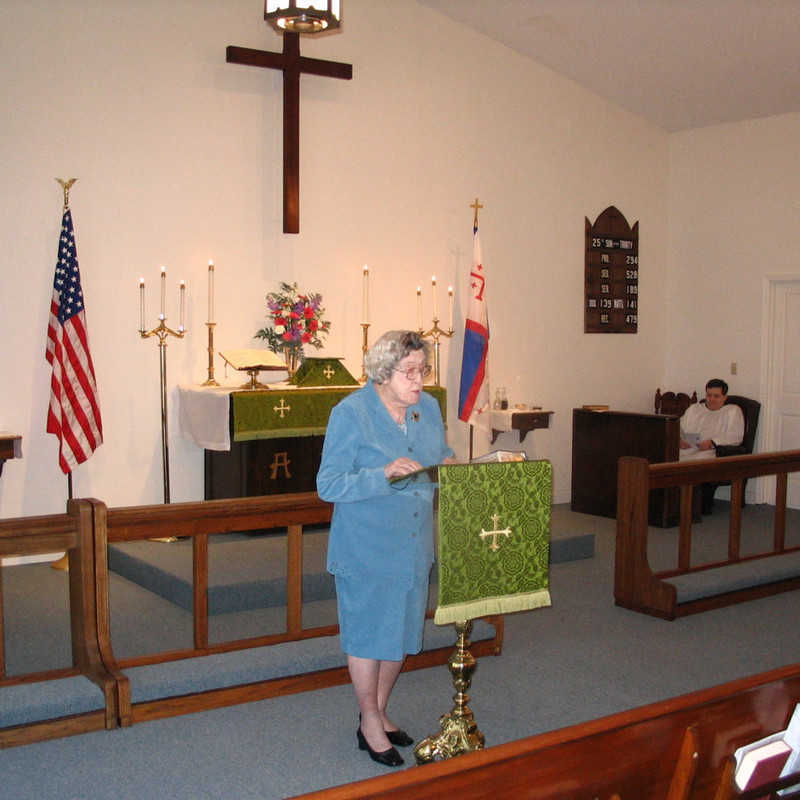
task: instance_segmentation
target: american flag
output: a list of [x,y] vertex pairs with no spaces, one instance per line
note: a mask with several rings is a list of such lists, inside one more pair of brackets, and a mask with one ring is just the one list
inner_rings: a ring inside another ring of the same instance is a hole
[[487,371],[489,338],[488,315],[486,300],[486,279],[477,224],[473,228],[473,258],[469,281],[469,295],[470,299],[465,326],[458,412],[459,419],[474,425],[488,424],[489,397],[488,376]]
[[89,348],[85,311],[71,213],[66,207],[63,216],[47,333],[46,358],[52,368],[50,401],[46,430],[59,438],[59,463],[63,473],[68,474],[78,465],[86,461],[102,442],[102,426],[94,368]]

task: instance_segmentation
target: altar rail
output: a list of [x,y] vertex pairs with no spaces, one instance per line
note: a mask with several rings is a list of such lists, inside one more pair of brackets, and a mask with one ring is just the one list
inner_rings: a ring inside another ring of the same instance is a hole
[[739,795],[726,792],[731,777],[726,767],[735,748],[785,728],[800,697],[800,663],[594,720],[496,746],[415,769],[302,795],[303,800],[357,800],[364,797],[420,800],[457,797],[461,800],[477,800],[485,797],[545,800],[662,800],[732,798]]
[[[617,525],[614,596],[617,605],[668,619],[790,590],[800,588],[800,546],[786,547],[787,475],[800,470],[800,450],[780,452],[681,462],[650,464],[644,459],[624,457],[619,460]],[[706,482],[717,483],[731,480],[731,503],[727,558],[710,564],[691,565],[693,488]],[[677,565],[672,569],[654,572],[648,561],[648,498],[651,491],[669,487],[681,487],[681,507]],[[774,532],[769,549],[754,555],[742,555],[740,551],[743,495],[743,486],[746,479],[774,475],[776,479]]]
[[[117,674],[105,666],[100,650],[101,635],[97,626],[94,555],[91,519],[92,506],[87,500],[70,500],[66,514],[0,520],[0,557],[27,556],[66,551],[69,565],[69,598],[73,667],[14,676],[7,676],[6,665],[2,572],[0,568],[0,680],[1,718],[13,717],[16,710],[27,704],[25,695],[43,695],[45,685],[50,689],[48,703],[39,703],[28,724],[12,724],[0,728],[0,748],[90,731],[115,728],[118,724]],[[86,691],[73,680],[81,675],[100,688],[99,696]],[[78,688],[81,696],[78,700],[62,697],[67,693],[74,693]]]
[[[132,723],[347,683],[350,679],[335,637],[339,626],[302,627],[303,526],[329,523],[332,507],[312,493],[108,509],[99,499],[70,501],[70,514],[0,521],[0,556],[49,552],[65,549],[69,551],[74,669],[18,676],[0,681],[0,697],[5,684],[21,684],[83,673],[96,682],[102,681],[107,705],[103,718],[83,721],[99,727],[127,726]],[[193,558],[193,647],[185,649],[155,652],[117,660],[111,639],[109,596],[108,544],[169,537],[191,537]],[[214,643],[209,642],[208,576],[208,535],[286,527],[288,538],[286,632]],[[273,649],[325,637],[324,658],[306,653],[305,663],[337,665],[303,670],[303,663],[293,663],[280,669],[270,663],[268,678],[257,677],[265,672],[258,648]],[[60,721],[47,730],[25,725],[12,737],[0,729],[0,747],[71,733]],[[502,648],[503,617],[487,617],[494,635],[472,644],[473,655],[499,654]],[[455,645],[427,650],[407,659],[403,669],[409,670],[446,663]],[[149,678],[158,665],[163,665],[158,691],[148,696],[149,686],[139,693],[143,698],[136,702],[132,686],[147,670]],[[247,663],[197,665],[210,657],[222,659],[239,651]],[[193,688],[193,681],[203,669],[205,682],[200,690]],[[0,679],[5,673],[4,652],[0,649]],[[0,613],[2,609],[2,588],[0,584]],[[220,674],[230,666],[230,674]]]

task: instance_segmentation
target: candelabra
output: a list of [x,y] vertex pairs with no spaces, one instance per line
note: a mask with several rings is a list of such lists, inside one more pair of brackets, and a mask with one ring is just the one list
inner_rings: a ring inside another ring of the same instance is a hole
[[157,336],[160,356],[161,423],[163,487],[164,491],[164,503],[170,503],[169,461],[168,451],[168,432],[167,409],[166,376],[166,357],[167,337],[172,336],[180,339],[184,338],[185,330],[181,324],[176,332],[165,325],[165,316],[161,313],[158,326],[149,331],[142,328],[139,332],[142,339]]
[[433,340],[434,360],[434,379],[437,386],[441,385],[440,378],[440,337],[451,338],[454,333],[452,326],[446,331],[438,326],[439,318],[434,315],[432,328],[425,332],[421,327],[418,332],[424,338],[429,338]]
[[203,382],[202,386],[219,386],[219,383],[215,380],[214,369],[214,328],[217,323],[211,322],[205,322],[208,329],[208,375],[207,380]]

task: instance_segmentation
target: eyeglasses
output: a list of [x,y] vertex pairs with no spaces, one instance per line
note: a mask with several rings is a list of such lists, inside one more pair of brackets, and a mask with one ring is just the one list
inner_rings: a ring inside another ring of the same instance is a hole
[[400,373],[409,381],[413,381],[421,377],[422,378],[428,377],[431,373],[432,369],[431,365],[426,365],[422,367],[412,367],[405,369],[394,369],[393,371]]

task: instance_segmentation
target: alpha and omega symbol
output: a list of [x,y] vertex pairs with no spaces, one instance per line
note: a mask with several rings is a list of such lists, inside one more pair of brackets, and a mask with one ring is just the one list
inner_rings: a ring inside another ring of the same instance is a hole
[[482,528],[479,536],[484,540],[488,537],[492,536],[492,541],[489,546],[492,551],[496,551],[501,547],[497,542],[497,538],[500,534],[507,538],[511,536],[512,530],[507,527],[503,529],[499,529],[499,522],[500,518],[499,514],[494,513],[491,518],[493,522],[494,530],[486,531]]
[[284,402],[284,398],[280,398],[280,406],[274,406],[273,411],[280,414],[280,418],[283,419],[284,417],[284,412],[287,412],[291,410],[291,406],[285,405]]
[[330,365],[326,365],[325,370],[324,368],[323,373],[329,382],[335,373],[335,371]]
[[273,460],[270,466],[271,470],[270,476],[271,480],[276,480],[279,469],[282,469],[286,478],[291,479],[292,475],[289,469],[290,460],[286,451],[274,452]]

